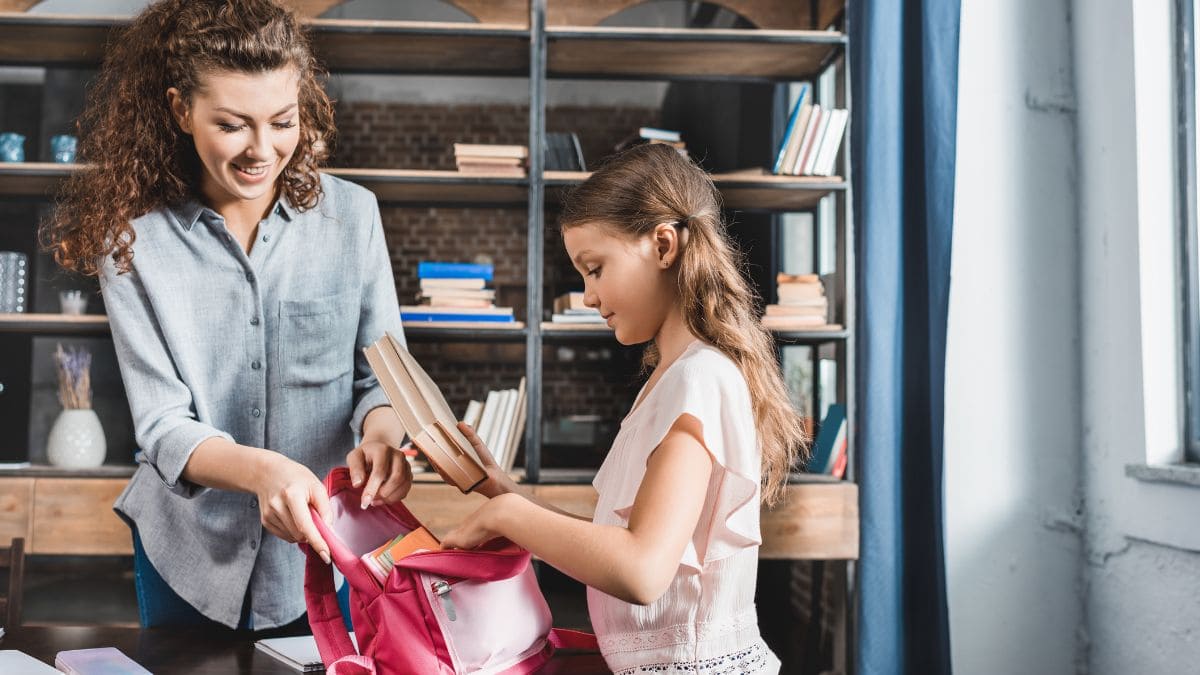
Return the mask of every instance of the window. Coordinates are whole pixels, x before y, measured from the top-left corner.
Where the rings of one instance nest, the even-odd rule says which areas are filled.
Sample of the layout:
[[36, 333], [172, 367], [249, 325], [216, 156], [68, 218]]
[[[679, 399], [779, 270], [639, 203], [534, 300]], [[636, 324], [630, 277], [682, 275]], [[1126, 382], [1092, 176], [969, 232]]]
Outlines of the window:
[[1176, 133], [1179, 234], [1181, 257], [1179, 286], [1182, 300], [1182, 358], [1184, 393], [1184, 458], [1190, 462], [1200, 462], [1200, 251], [1198, 245], [1197, 196], [1200, 185], [1197, 173], [1196, 119], [1197, 99], [1195, 52], [1196, 14], [1192, 0], [1175, 1]]

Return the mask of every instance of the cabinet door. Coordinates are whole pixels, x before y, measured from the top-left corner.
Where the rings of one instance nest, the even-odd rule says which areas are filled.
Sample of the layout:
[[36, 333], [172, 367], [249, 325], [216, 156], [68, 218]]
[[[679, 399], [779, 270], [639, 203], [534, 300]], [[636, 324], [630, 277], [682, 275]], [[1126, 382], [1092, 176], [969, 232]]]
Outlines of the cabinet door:
[[34, 487], [34, 478], [0, 478], [0, 547], [6, 547], [11, 539], [19, 537], [26, 539], [26, 551], [30, 545], [31, 518]]
[[112, 510], [113, 504], [128, 482], [126, 478], [112, 479], [70, 478], [38, 478], [33, 497], [33, 534], [31, 544], [27, 544], [27, 550], [34, 554], [132, 555], [132, 543], [130, 529]]

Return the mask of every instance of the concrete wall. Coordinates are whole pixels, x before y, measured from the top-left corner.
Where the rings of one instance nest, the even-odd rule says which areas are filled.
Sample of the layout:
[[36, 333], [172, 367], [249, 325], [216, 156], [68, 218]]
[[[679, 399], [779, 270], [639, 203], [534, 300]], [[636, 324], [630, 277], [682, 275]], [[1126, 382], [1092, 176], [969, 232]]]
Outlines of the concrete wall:
[[1099, 674], [1196, 672], [1200, 654], [1200, 533], [1194, 517], [1200, 512], [1200, 488], [1141, 481], [1126, 475], [1127, 465], [1180, 461], [1179, 396], [1175, 232], [1174, 102], [1172, 96], [1171, 0], [1089, 0], [1074, 2], [1076, 82], [1079, 102], [1078, 153], [1079, 164], [1083, 402], [1083, 448], [1087, 522], [1086, 589], [1086, 647], [1089, 672]]
[[1077, 670], [1076, 633], [1084, 617], [1078, 585], [1080, 556], [1079, 429], [1080, 407], [1078, 351], [1077, 212], [1070, 24], [1068, 0], [1003, 2], [964, 0], [961, 21], [956, 208], [947, 360], [945, 477], [947, 564], [953, 666], [957, 673], [1070, 673]]

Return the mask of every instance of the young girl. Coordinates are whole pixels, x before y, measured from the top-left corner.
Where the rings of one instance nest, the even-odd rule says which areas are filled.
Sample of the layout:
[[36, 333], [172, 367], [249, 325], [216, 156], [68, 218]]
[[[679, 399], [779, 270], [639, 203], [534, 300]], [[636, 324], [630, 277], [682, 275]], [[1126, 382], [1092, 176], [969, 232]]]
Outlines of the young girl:
[[[591, 620], [607, 663], [617, 673], [777, 673], [780, 663], [760, 639], [753, 599], [756, 581], [760, 499], [771, 502], [781, 494], [790, 467], [807, 441], [797, 414], [790, 405], [776, 359], [773, 341], [756, 320], [751, 291], [738, 270], [740, 263], [725, 236], [716, 189], [706, 174], [667, 145], [644, 145], [623, 153], [577, 188], [560, 219], [567, 253], [584, 279], [586, 304], [600, 310], [622, 345], [648, 342], [643, 365], [654, 370], [634, 403], [593, 483], [600, 495], [591, 523], [526, 496], [492, 465], [485, 493], [493, 497], [444, 539], [447, 547], [470, 548], [496, 537], [505, 537], [587, 585]], [[484, 456], [488, 454], [474, 434], [471, 440]]]
[[111, 45], [80, 122], [80, 156], [87, 166], [68, 181], [44, 238], [61, 266], [99, 278], [140, 449], [138, 470], [114, 507], [132, 527], [142, 625], [216, 622], [230, 627], [264, 629], [294, 622], [304, 614], [304, 557], [292, 542], [306, 541], [327, 559], [328, 549], [311, 522], [310, 505], [328, 518], [330, 506], [319, 477], [346, 460], [359, 484], [366, 480], [364, 505], [403, 498], [412, 479], [406, 462], [394, 450], [404, 436], [360, 350], [386, 332], [402, 335], [391, 267], [375, 198], [361, 187], [317, 173], [334, 135], [332, 106], [318, 82], [319, 73], [296, 17], [269, 0], [167, 0], [151, 4]]

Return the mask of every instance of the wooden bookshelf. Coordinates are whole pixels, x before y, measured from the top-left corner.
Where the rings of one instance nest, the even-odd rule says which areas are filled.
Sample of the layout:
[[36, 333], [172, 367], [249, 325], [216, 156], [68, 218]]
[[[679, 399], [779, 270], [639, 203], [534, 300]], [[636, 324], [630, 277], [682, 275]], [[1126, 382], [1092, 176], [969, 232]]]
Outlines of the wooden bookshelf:
[[[314, 47], [320, 61], [332, 71], [356, 73], [457, 74], [465, 75], [527, 76], [529, 68], [528, 47], [530, 36], [528, 27], [512, 24], [489, 24], [317, 19], [305, 21], [312, 31]], [[130, 21], [127, 17], [0, 12], [0, 65], [76, 67], [94, 67], [99, 64], [114, 29], [125, 26]]]
[[[716, 174], [711, 177], [721, 192], [725, 206], [732, 209], [748, 211], [800, 211], [814, 209], [823, 198], [833, 193], [846, 191], [846, 182], [839, 177], [779, 176], [766, 173], [762, 170]], [[580, 184], [590, 176], [589, 172], [546, 171], [545, 176], [548, 199], [551, 203], [559, 203], [565, 189]]]
[[502, 324], [493, 322], [415, 322], [407, 321], [402, 323], [406, 340], [417, 342], [422, 341], [471, 342], [524, 342], [529, 334], [524, 322], [515, 322]]
[[427, 206], [473, 206], [522, 207], [527, 204], [529, 184], [528, 178], [500, 177], [454, 171], [361, 169], [353, 168], [331, 168], [324, 171], [330, 174], [357, 183], [371, 190], [381, 202]]
[[107, 316], [99, 314], [72, 315], [41, 313], [0, 313], [0, 333], [15, 333], [61, 335], [108, 335], [110, 330]]
[[657, 79], [715, 79], [753, 81], [780, 81], [805, 79], [821, 71], [840, 54], [845, 44], [845, 37], [840, 33], [829, 31], [596, 27], [550, 26], [546, 31], [548, 46], [547, 75], [552, 78], [582, 79], [586, 78]]
[[[406, 339], [417, 341], [428, 341], [435, 340], [472, 342], [479, 341], [524, 341], [528, 333], [523, 322], [502, 323], [490, 322], [403, 322]], [[72, 315], [36, 313], [0, 313], [0, 333], [22, 333], [34, 335], [108, 335], [111, 329], [106, 315], [98, 314]]]
[[[849, 38], [838, 31], [580, 27], [545, 21], [546, 16], [566, 16], [537, 0], [532, 4], [535, 20], [475, 24], [309, 19], [317, 55], [332, 72], [506, 76], [526, 77], [530, 94], [530, 147], [538, 147], [545, 139], [545, 90], [548, 79], [702, 80], [720, 82], [783, 82], [807, 78], [828, 68], [844, 55]], [[330, 168], [328, 173], [366, 186], [384, 203], [417, 206], [496, 207], [522, 209], [528, 214], [529, 324], [481, 324], [405, 323], [405, 333], [411, 341], [526, 342], [526, 374], [530, 383], [529, 414], [524, 444], [533, 461], [527, 478], [535, 491], [560, 505], [587, 514], [594, 505], [593, 470], [541, 469], [541, 370], [545, 343], [574, 340], [614, 340], [606, 326], [542, 323], [545, 212], [543, 206], [556, 204], [564, 189], [586, 180], [588, 173], [541, 172], [541, 157], [531, 157], [530, 176], [515, 178], [396, 168]], [[783, 506], [764, 515], [762, 556], [768, 558], [851, 559], [858, 557], [857, 485], [802, 473], [794, 477]], [[55, 67], [96, 67], [113, 29], [126, 24], [127, 18], [0, 12], [0, 65]], [[756, 212], [814, 211], [827, 196], [848, 201], [849, 183], [840, 177], [773, 176], [759, 169], [713, 175], [728, 209]], [[16, 475], [0, 470], [0, 539], [11, 522], [34, 523], [36, 511], [35, 492], [47, 499], [70, 490], [50, 482], [45, 493], [36, 481], [107, 482], [86, 506], [93, 514], [110, 515], [111, 498], [128, 476]], [[0, 198], [49, 199], [77, 165], [34, 163], [0, 164]], [[106, 316], [0, 315], [0, 333], [107, 335]], [[422, 477], [414, 487], [409, 505], [437, 528], [452, 524], [474, 505], [455, 490]], [[853, 324], [798, 331], [773, 331], [780, 342], [810, 345], [838, 342], [840, 365], [848, 358], [845, 348], [853, 333]], [[49, 542], [69, 540], [34, 538], [33, 552], [74, 552]], [[834, 16], [842, 3], [819, 0], [820, 16]], [[9, 481], [29, 481], [23, 497], [12, 497]], [[128, 530], [108, 530], [106, 524], [95, 531], [113, 533], [128, 545]], [[87, 552], [111, 550], [114, 539]], [[72, 505], [56, 513], [84, 513]], [[852, 277], [852, 258], [843, 271]], [[852, 252], [849, 238], [839, 244]]]
[[[450, 171], [387, 169], [328, 168], [324, 172], [359, 184], [371, 190], [381, 202], [427, 206], [485, 206], [516, 207], [526, 205], [530, 183], [527, 178], [500, 177]], [[714, 182], [722, 192], [727, 207], [747, 211], [787, 211], [813, 209], [826, 195], [846, 190], [845, 181], [838, 177], [779, 176], [751, 173], [729, 173], [713, 175]], [[79, 169], [81, 165], [37, 162], [0, 163], [0, 196], [35, 198], [50, 196], [70, 173]], [[549, 201], [558, 203], [563, 189], [583, 182], [591, 173], [551, 171], [545, 173]]]

